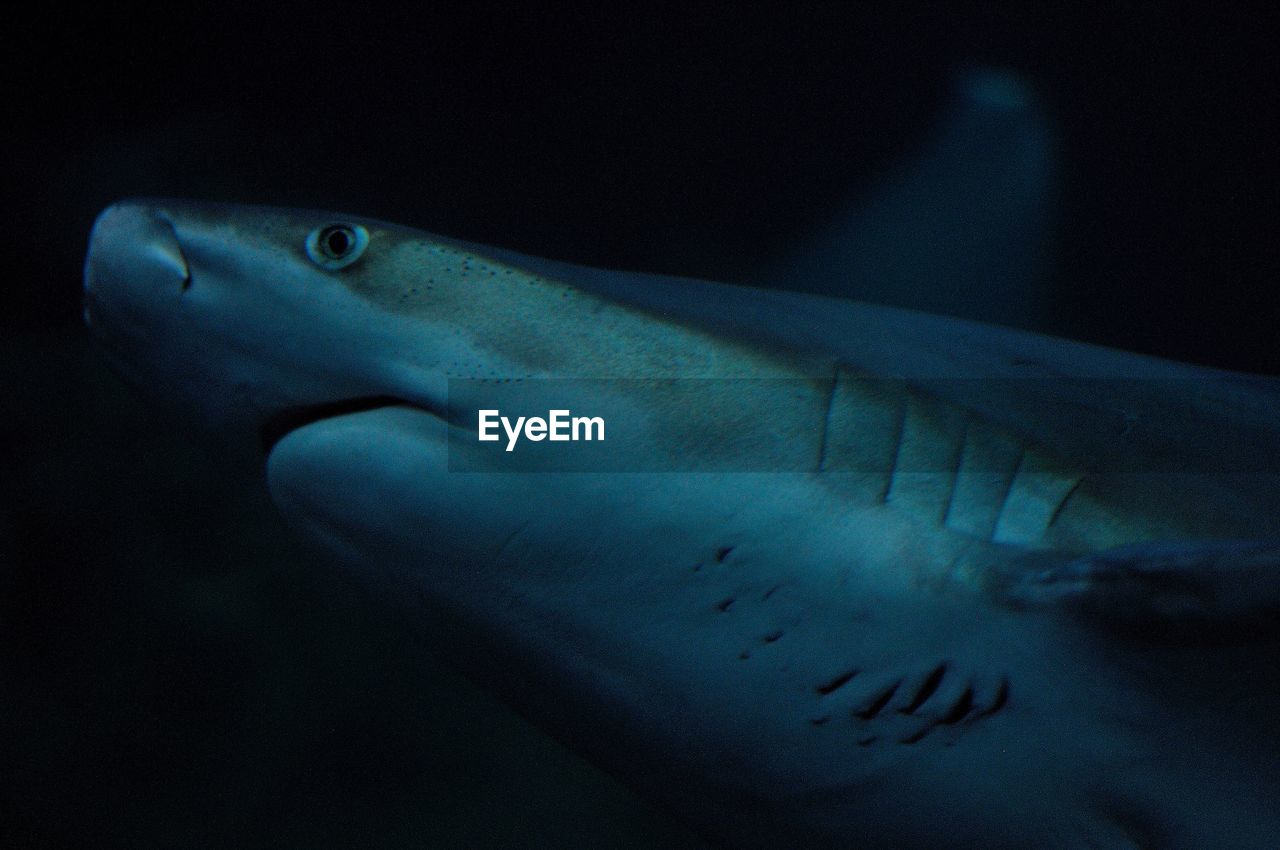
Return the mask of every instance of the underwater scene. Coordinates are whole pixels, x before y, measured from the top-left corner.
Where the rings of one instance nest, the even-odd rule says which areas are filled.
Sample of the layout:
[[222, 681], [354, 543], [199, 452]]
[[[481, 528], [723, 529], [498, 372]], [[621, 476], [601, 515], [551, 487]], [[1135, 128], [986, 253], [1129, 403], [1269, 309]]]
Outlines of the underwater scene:
[[1155, 4], [1094, 11], [944, 3], [538, 8], [305, 4], [246, 10], [201, 3], [177, 9], [44, 10], [6, 31], [9, 273], [0, 325], [0, 764], [0, 847], [1016, 847], [1269, 848], [1280, 846], [1280, 372], [1273, 42], [1242, 5], [1191, 18]]

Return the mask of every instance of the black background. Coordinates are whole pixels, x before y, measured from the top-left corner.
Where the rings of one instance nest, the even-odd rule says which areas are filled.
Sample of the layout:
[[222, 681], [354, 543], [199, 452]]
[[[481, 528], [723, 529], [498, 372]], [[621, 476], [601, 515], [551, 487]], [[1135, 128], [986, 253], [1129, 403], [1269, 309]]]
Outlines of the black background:
[[656, 845], [691, 843], [689, 836], [426, 660], [412, 638], [290, 543], [267, 506], [117, 384], [99, 363], [79, 326], [80, 264], [93, 215], [120, 196], [167, 195], [343, 210], [548, 256], [594, 264], [733, 280], [780, 254], [917, 145], [942, 105], [950, 72], [968, 62], [1011, 68], [1032, 83], [1057, 123], [1064, 166], [1052, 330], [1104, 344], [1231, 368], [1279, 374], [1275, 41], [1247, 9], [1112, 5], [1104, 12], [897, 3], [887, 6], [450, 8], [423, 5], [376, 13], [354, 4], [270, 5], [185, 4], [165, 12], [120, 6], [36, 9], [39, 21], [6, 20], [3, 34], [5, 155], [0, 367], [4, 464], [0, 477], [0, 752], [9, 751], [0, 785], [0, 844], [363, 844], [370, 846], [470, 843], [590, 846], [622, 835]]

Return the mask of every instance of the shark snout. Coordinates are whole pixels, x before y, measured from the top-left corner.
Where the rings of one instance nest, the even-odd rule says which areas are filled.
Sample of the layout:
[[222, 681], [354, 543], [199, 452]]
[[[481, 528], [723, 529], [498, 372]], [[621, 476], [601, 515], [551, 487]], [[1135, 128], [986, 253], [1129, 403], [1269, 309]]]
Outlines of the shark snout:
[[86, 323], [100, 332], [103, 324], [115, 325], [121, 322], [150, 324], [173, 307], [174, 303], [192, 284], [190, 269], [173, 225], [158, 209], [145, 203], [126, 201], [108, 207], [97, 217], [91, 233], [84, 273], [84, 314]]

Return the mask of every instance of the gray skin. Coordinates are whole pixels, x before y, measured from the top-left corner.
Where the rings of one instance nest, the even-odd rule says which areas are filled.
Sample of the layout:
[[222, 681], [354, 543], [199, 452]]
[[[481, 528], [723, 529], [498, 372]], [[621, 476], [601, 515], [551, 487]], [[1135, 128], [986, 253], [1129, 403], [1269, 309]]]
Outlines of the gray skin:
[[[287, 411], [309, 410], [271, 445], [264, 464], [273, 499], [295, 528], [412, 617], [445, 656], [558, 737], [718, 841], [743, 846], [1273, 847], [1280, 832], [1280, 688], [1276, 683], [1280, 492], [1280, 397], [1272, 383], [980, 324], [827, 298], [570, 267], [346, 215], [141, 200], [113, 205], [95, 223], [86, 268], [86, 319], [129, 378], [244, 455], [255, 453], [261, 428]], [[457, 412], [502, 406], [507, 379], [599, 378], [574, 406], [626, 410], [644, 425], [605, 446], [633, 472], [502, 471], [474, 438], [474, 420]], [[309, 233], [336, 220], [368, 228], [368, 248], [341, 270], [320, 268], [304, 250]], [[679, 392], [692, 379], [740, 379], [732, 393]], [[386, 403], [347, 413], [314, 405], [375, 397]]]

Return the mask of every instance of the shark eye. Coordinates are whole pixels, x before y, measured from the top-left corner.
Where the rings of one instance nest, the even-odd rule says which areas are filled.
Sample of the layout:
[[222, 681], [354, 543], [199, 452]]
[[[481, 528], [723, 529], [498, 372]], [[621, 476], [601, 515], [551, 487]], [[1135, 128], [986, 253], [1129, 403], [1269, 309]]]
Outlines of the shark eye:
[[369, 241], [369, 235], [366, 229], [359, 225], [336, 223], [315, 229], [308, 236], [306, 242], [306, 252], [308, 257], [319, 266], [326, 269], [340, 269], [352, 264], [362, 255]]

